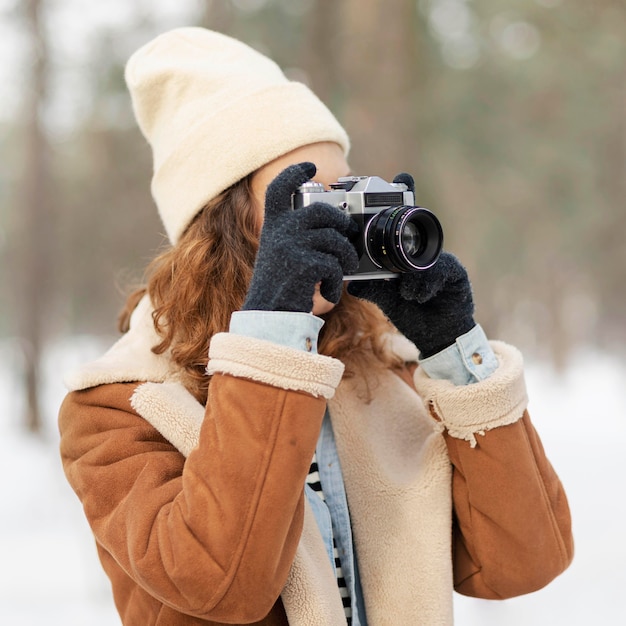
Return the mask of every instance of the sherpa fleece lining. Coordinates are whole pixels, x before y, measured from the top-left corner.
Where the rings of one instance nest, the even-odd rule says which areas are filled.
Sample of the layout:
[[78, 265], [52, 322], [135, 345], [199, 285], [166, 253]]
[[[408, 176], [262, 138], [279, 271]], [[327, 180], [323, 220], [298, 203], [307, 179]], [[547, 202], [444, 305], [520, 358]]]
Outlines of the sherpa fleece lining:
[[200, 430], [205, 414], [205, 408], [187, 391], [183, 385], [177, 382], [153, 383], [149, 382], [137, 386], [131, 398], [131, 405], [135, 411], [145, 419], [187, 458], [198, 442]]
[[417, 390], [433, 414], [440, 422], [440, 429], [446, 429], [451, 436], [469, 441], [472, 447], [476, 446], [475, 434], [484, 435], [487, 430], [514, 423], [522, 416], [528, 401], [523, 371], [523, 358], [520, 352], [514, 347], [499, 341], [490, 342], [499, 363], [498, 369], [485, 380], [465, 386], [456, 386], [446, 380], [431, 379], [421, 367], [416, 370], [414, 381]]
[[212, 337], [209, 352], [209, 361], [207, 369], [208, 374], [221, 373], [246, 378], [280, 388], [306, 392], [317, 397], [321, 396], [328, 399], [333, 396], [343, 374], [344, 366], [339, 360], [329, 357], [275, 344], [264, 340], [225, 333], [218, 333]]

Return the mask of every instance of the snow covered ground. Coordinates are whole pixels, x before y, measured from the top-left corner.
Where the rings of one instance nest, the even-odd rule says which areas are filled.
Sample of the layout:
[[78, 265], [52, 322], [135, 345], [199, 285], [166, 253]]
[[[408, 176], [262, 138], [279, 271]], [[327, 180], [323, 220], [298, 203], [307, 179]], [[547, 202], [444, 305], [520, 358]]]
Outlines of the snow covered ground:
[[[621, 539], [626, 511], [621, 456], [626, 448], [626, 366], [604, 355], [588, 351], [562, 378], [539, 364], [528, 364], [527, 380], [531, 398], [530, 409], [545, 446], [568, 491], [573, 514], [577, 557], [568, 571], [542, 591], [509, 601], [493, 602], [456, 597], [456, 626], [539, 626], [599, 624], [603, 626], [626, 625], [626, 603], [621, 595], [626, 588], [626, 543]], [[99, 566], [93, 542], [76, 497], [64, 480], [57, 451], [56, 412], [64, 392], [61, 373], [99, 353], [104, 341], [91, 338], [77, 338], [70, 348], [55, 347], [46, 363], [44, 398], [46, 425], [44, 441], [22, 434], [18, 423], [21, 407], [16, 372], [20, 371], [18, 352], [10, 342], [0, 343], [0, 472], [4, 483], [0, 525], [0, 625], [27, 626], [44, 623], [50, 626], [112, 626], [120, 624], [110, 597], [108, 583]]]

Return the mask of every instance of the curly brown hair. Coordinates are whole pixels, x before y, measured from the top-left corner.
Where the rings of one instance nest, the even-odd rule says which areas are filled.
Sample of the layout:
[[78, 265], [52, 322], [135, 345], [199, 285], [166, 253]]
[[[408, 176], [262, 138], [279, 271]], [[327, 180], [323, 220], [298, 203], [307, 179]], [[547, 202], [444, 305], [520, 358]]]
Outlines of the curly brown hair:
[[[153, 316], [155, 328], [162, 341], [151, 349], [158, 355], [169, 350], [173, 362], [181, 368], [182, 382], [199, 401], [206, 402], [209, 382], [206, 372], [209, 344], [214, 334], [227, 331], [232, 312], [240, 309], [246, 296], [258, 247], [260, 227], [259, 212], [251, 194], [251, 174], [224, 191], [202, 209], [177, 243], [155, 257], [146, 269], [146, 284], [129, 295], [119, 318], [119, 327], [122, 332], [128, 331], [132, 311], [147, 292], [154, 307]], [[353, 297], [345, 289], [341, 300], [331, 312], [324, 316], [325, 323], [320, 334], [318, 346], [319, 352], [342, 360], [346, 366], [345, 376], [350, 377], [375, 365], [398, 368], [400, 360], [384, 349], [383, 335], [394, 328], [375, 305]]]

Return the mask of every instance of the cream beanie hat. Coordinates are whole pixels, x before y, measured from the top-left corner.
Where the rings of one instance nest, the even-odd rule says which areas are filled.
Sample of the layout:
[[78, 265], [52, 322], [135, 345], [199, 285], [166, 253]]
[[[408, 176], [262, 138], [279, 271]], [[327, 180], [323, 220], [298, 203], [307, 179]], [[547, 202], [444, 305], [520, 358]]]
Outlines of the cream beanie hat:
[[201, 28], [189, 27], [172, 30], [160, 35], [133, 54], [126, 67], [125, 77], [130, 92], [137, 121], [153, 152], [154, 170], [152, 181], [152, 193], [170, 241], [175, 244], [192, 220], [208, 201], [253, 171], [296, 148], [316, 142], [329, 141], [339, 144], [347, 156], [349, 141], [347, 134], [326, 106], [303, 84], [289, 81], [274, 62], [243, 43], [222, 34]]

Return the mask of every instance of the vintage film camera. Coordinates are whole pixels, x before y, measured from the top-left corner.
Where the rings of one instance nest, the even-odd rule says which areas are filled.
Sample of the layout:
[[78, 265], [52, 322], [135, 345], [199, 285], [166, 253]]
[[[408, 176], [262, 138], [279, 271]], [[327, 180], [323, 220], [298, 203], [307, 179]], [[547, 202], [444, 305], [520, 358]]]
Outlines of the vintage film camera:
[[443, 245], [443, 232], [440, 222], [431, 211], [421, 207], [413, 206], [414, 194], [402, 183], [389, 183], [377, 176], [350, 176], [339, 178], [337, 182], [330, 185], [332, 190], [326, 191], [321, 183], [310, 181], [302, 185], [292, 196], [294, 210], [319, 201], [330, 204], [348, 213], [359, 226], [360, 233], [353, 241], [360, 259], [357, 271], [343, 280], [354, 280], [394, 278], [400, 273], [413, 272], [427, 269], [436, 263]]

